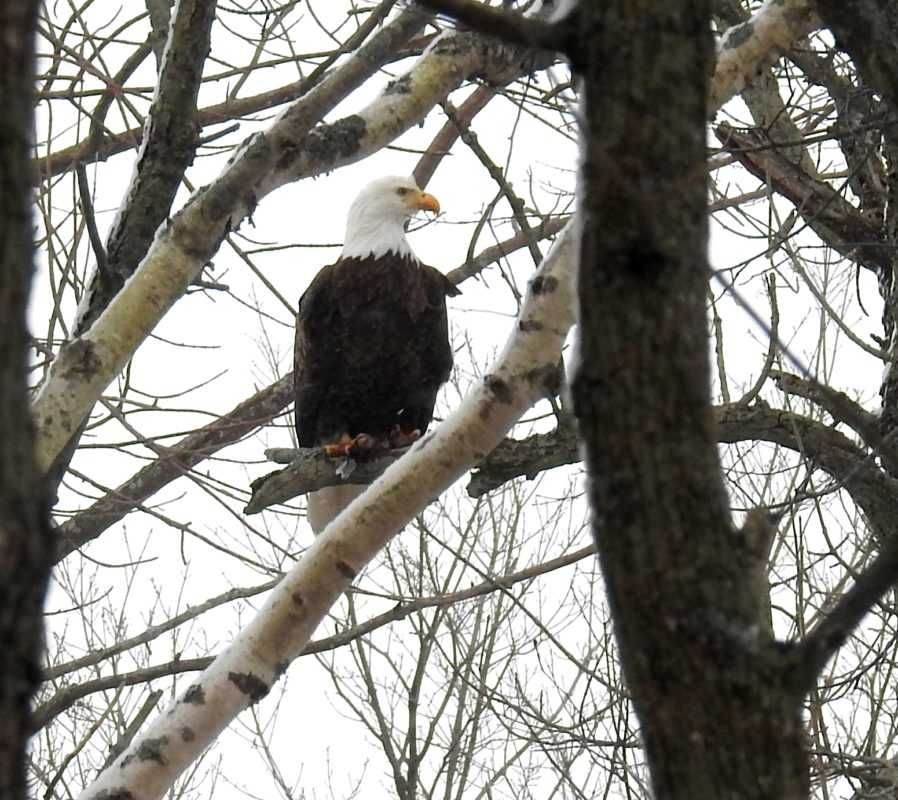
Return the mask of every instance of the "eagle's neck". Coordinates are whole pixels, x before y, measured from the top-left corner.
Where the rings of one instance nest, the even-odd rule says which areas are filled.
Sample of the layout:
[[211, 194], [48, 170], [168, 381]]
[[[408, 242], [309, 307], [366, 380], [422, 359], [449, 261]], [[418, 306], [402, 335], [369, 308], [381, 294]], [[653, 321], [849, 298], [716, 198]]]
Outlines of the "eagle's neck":
[[378, 258], [391, 252], [398, 256], [415, 258], [407, 239], [404, 228], [405, 218], [400, 219], [367, 213], [363, 212], [349, 217], [341, 258], [364, 258], [370, 256]]

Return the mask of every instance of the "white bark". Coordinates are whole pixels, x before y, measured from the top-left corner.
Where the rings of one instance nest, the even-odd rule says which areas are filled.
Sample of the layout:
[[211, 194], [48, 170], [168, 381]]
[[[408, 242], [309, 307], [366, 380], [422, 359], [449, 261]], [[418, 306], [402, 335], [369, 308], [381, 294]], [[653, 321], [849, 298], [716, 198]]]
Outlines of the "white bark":
[[388, 540], [431, 501], [492, 450], [525, 411], [542, 396], [553, 381], [561, 349], [572, 322], [574, 268], [576, 233], [568, 224], [530, 283], [523, 308], [504, 350], [482, 384], [468, 396], [456, 412], [411, 448], [316, 538], [293, 570], [280, 582], [254, 620], [177, 701], [82, 794], [82, 800], [116, 796], [144, 800], [161, 797], [181, 773], [238, 713], [265, 694], [301, 651], [333, 603]]
[[749, 20], [726, 31], [719, 43], [716, 67], [709, 93], [709, 112], [711, 116], [728, 100], [743, 90], [755, 77], [762, 68], [770, 65], [797, 40], [821, 27], [822, 23], [811, 0], [768, 0]]

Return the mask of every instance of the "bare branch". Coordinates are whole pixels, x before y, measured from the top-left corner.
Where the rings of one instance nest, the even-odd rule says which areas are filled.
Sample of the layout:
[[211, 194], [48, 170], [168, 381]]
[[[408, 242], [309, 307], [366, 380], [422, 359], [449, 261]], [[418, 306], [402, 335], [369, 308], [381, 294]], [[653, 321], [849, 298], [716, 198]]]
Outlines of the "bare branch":
[[145, 683], [152, 680], [181, 673], [198, 671], [206, 667], [212, 661], [210, 657], [196, 659], [180, 659], [127, 673], [100, 677], [73, 684], [58, 692], [49, 700], [35, 708], [32, 714], [32, 722], [33, 730], [38, 730], [50, 722], [53, 718], [73, 705], [77, 700], [97, 692]]
[[861, 429], [856, 431], [861, 437], [865, 437], [865, 432], [878, 426], [876, 417], [850, 398], [844, 393], [814, 381], [804, 379], [796, 375], [773, 369], [770, 374], [779, 389], [785, 393], [811, 400], [825, 410], [837, 421], [846, 423], [853, 428], [859, 419], [862, 423]]
[[[360, 28], [302, 79], [249, 97], [230, 98], [224, 102], [205, 107], [196, 112], [197, 125], [204, 127], [236, 119], [297, 100], [318, 84], [339, 59], [356, 50], [383, 22], [397, 0], [385, 0], [372, 10]], [[134, 127], [113, 135], [100, 129], [85, 141], [50, 154], [38, 160], [37, 167], [45, 179], [67, 172], [75, 165], [108, 158], [140, 146], [143, 134], [143, 127]], [[120, 84], [139, 63], [137, 56], [142, 60], [150, 50], [151, 41], [147, 41], [128, 63], [129, 70], [115, 77]], [[404, 58], [416, 51], [402, 46], [393, 55], [393, 60]], [[96, 110], [92, 115], [92, 119], [103, 118]], [[115, 95], [108, 91], [103, 97], [109, 96], [109, 103]]]
[[826, 664], [844, 643], [880, 598], [898, 583], [898, 537], [891, 535], [883, 545], [881, 551], [864, 571], [856, 577], [854, 584], [843, 594], [816, 627], [812, 629], [789, 656], [786, 674], [791, 684], [803, 694], [811, 691]]
[[552, 51], [569, 53], [573, 26], [563, 22], [556, 23], [529, 18], [516, 13], [488, 6], [475, 0], [418, 0], [419, 5], [450, 17], [482, 34], [496, 37], [517, 45], [527, 47], [537, 47]]
[[[593, 544], [506, 575], [489, 577], [480, 583], [454, 592], [417, 598], [398, 604], [388, 611], [329, 637], [309, 642], [296, 657], [302, 657], [334, 650], [347, 646], [383, 627], [405, 619], [428, 608], [447, 607], [499, 591], [504, 591], [515, 585], [561, 569], [593, 556], [596, 552]], [[65, 687], [35, 709], [33, 713], [32, 723], [35, 730], [40, 729], [79, 700], [92, 694], [146, 682], [176, 674], [201, 671], [208, 668], [215, 660], [212, 656], [190, 659], [179, 659], [140, 670], [100, 677]], [[276, 582], [256, 588], [251, 591], [234, 590], [236, 596], [251, 596], [258, 589], [271, 589]], [[105, 767], [121, 753], [133, 737], [134, 731], [123, 741]], [[136, 640], [127, 646], [137, 646]]]
[[[336, 469], [344, 459], [328, 456], [322, 448], [303, 448], [293, 450], [287, 467], [254, 480], [251, 485], [252, 497], [243, 512], [248, 515], [256, 514], [276, 503], [281, 503], [314, 490], [331, 486], [350, 484], [362, 485], [371, 483], [399, 458], [407, 452], [408, 448], [393, 449], [372, 460], [356, 464], [348, 477], [344, 478], [337, 474]], [[285, 455], [282, 448], [278, 453], [280, 461]]]
[[84, 332], [134, 271], [149, 247], [158, 227], [167, 217], [186, 168], [193, 161], [197, 138], [196, 101], [202, 78], [203, 67], [210, 49], [211, 30], [217, 4], [215, 0], [183, 0], [175, 6], [153, 104], [147, 117], [134, 175], [108, 238], [105, 263], [99, 265], [74, 331], [76, 335]]
[[761, 133], [750, 131], [738, 131], [726, 124], [721, 124], [716, 130], [717, 136], [727, 151], [734, 154], [748, 171], [764, 183], [769, 183], [775, 191], [792, 202], [805, 221], [825, 241], [845, 256], [875, 270], [890, 269], [892, 252], [884, 238], [881, 226], [862, 213], [827, 183], [804, 172], [800, 166], [792, 162]]
[[258, 392], [221, 417], [187, 436], [167, 450], [164, 455], [143, 468], [113, 491], [56, 528], [59, 538], [56, 556], [59, 560], [99, 535], [169, 483], [221, 449], [234, 443], [272, 420], [293, 400], [293, 376], [291, 372], [275, 383]]

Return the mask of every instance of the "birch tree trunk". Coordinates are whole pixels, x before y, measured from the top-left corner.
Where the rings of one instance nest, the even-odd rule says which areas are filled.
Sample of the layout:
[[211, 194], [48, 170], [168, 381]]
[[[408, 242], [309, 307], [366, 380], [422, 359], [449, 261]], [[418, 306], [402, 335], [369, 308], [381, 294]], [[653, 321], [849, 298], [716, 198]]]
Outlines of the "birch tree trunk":
[[26, 355], [29, 339], [25, 324], [25, 312], [33, 260], [31, 200], [33, 177], [30, 159], [34, 73], [33, 41], [38, 2], [4, 4], [0, 17], [4, 46], [0, 51], [0, 102], [5, 110], [0, 120], [0, 320], [0, 459], [0, 651], [0, 798], [26, 798], [25, 747], [30, 728], [31, 697], [39, 681], [42, 644], [42, 605], [52, 551], [48, 522], [48, 508], [34, 457], [34, 438], [29, 416], [26, 389]]

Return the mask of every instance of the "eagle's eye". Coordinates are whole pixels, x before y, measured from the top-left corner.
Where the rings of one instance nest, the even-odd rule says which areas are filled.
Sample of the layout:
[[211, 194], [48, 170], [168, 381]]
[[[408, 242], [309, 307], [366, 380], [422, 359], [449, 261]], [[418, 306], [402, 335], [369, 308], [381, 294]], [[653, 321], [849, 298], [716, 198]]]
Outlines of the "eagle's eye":
[[404, 187], [399, 187], [396, 191], [399, 197], [404, 197], [408, 194], [410, 190], [408, 188]]

